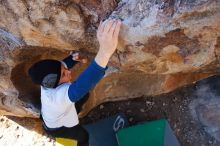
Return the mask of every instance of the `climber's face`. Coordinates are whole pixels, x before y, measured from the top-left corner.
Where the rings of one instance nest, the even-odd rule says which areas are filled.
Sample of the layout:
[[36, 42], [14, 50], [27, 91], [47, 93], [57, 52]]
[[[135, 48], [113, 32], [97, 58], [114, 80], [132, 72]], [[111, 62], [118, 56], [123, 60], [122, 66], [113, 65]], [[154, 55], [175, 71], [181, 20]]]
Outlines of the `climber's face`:
[[61, 74], [60, 78], [59, 83], [60, 84], [68, 82], [72, 81], [71, 80], [71, 71], [65, 68], [65, 67], [62, 63], [61, 65]]

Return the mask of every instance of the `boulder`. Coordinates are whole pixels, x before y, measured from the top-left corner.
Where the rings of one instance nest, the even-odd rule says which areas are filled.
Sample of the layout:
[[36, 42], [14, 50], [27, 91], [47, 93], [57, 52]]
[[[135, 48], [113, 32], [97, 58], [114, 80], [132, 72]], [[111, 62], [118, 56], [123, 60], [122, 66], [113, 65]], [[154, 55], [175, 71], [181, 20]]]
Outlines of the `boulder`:
[[[0, 58], [1, 70], [0, 93], [1, 97], [0, 108], [2, 114], [9, 114], [19, 116], [38, 117], [40, 106], [40, 92], [39, 87], [33, 84], [27, 76], [27, 70], [32, 64], [38, 60], [47, 58], [62, 59], [71, 50], [79, 50], [85, 52], [89, 57], [90, 61], [94, 58], [99, 46], [96, 37], [96, 31], [100, 21], [107, 18], [121, 19], [122, 23], [119, 39], [118, 49], [110, 60], [109, 67], [104, 78], [100, 82], [90, 93], [90, 97], [83, 109], [80, 115], [84, 116], [93, 108], [103, 102], [121, 100], [143, 96], [152, 96], [169, 92], [183, 86], [219, 73], [220, 39], [220, 2], [216, 0], [153, 0], [144, 1], [140, 0], [126, 0], [116, 1], [104, 0], [100, 1], [96, 0], [42, 0], [38, 1], [30, 0], [26, 1], [10, 0], [5, 0], [0, 2], [0, 29], [1, 53]], [[73, 72], [73, 78], [74, 80], [87, 65], [77, 65]]]
[[220, 105], [220, 92], [219, 88], [220, 82], [220, 76], [214, 76], [213, 77], [209, 77], [209, 78], [198, 82], [196, 87], [197, 87], [195, 92], [194, 95], [195, 96], [193, 101], [189, 104], [189, 108], [191, 112], [193, 118], [200, 124], [201, 124], [205, 131], [213, 137], [219, 142], [220, 142]]

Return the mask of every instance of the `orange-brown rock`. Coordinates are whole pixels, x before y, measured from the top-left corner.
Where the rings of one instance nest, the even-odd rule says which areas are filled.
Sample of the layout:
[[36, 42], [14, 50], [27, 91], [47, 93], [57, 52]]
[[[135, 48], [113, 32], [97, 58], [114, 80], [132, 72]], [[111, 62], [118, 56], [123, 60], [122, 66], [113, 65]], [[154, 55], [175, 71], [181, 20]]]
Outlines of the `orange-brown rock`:
[[[106, 75], [91, 93], [88, 101], [80, 115], [84, 115], [100, 103], [107, 101], [112, 101], [133, 98], [143, 96], [152, 96], [169, 92], [184, 85], [190, 84], [207, 77], [215, 74], [219, 74], [220, 38], [220, 2], [216, 0], [196, 0], [192, 1], [186, 0], [150, 0], [146, 1], [138, 0], [126, 0], [116, 1], [104, 0], [100, 1], [96, 0], [68, 0], [64, 1], [46, 0], [37, 1], [31, 0], [26, 1], [10, 0], [5, 0], [0, 2], [0, 40], [1, 44], [0, 65], [0, 72], [1, 76], [0, 87], [0, 108], [2, 114], [10, 114], [18, 116], [28, 116], [37, 117], [39, 112], [39, 98], [40, 94], [39, 87], [33, 85], [27, 75], [27, 70], [30, 65], [37, 60], [47, 58], [61, 59], [69, 52], [66, 50], [81, 50], [88, 54], [90, 60], [94, 57], [98, 49], [98, 43], [96, 37], [96, 29], [101, 19], [108, 18], [117, 18], [122, 20], [118, 49], [111, 59]], [[75, 78], [87, 65], [82, 66], [78, 65], [74, 70], [73, 77]]]

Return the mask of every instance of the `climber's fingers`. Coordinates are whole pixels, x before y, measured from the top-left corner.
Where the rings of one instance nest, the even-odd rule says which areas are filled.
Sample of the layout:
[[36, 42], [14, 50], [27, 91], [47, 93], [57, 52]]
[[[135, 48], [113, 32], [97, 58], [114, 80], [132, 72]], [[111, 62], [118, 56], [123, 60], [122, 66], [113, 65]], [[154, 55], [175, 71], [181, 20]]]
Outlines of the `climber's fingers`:
[[116, 38], [117, 40], [118, 37], [121, 25], [121, 21], [119, 20], [117, 20], [117, 25], [116, 23], [115, 28], [113, 34], [113, 38]]
[[115, 30], [117, 24], [117, 20], [114, 20], [114, 21], [110, 29], [109, 28], [109, 32], [113, 38], [113, 34]]
[[105, 33], [108, 33], [110, 29], [114, 23], [114, 20], [110, 20], [112, 19], [108, 20], [105, 24], [103, 33], [104, 32]]
[[106, 25], [109, 21], [110, 20], [105, 20], [105, 21], [100, 23], [100, 26], [98, 30], [98, 33], [103, 33]]
[[102, 32], [103, 28], [103, 21], [100, 21], [100, 22], [97, 33]]

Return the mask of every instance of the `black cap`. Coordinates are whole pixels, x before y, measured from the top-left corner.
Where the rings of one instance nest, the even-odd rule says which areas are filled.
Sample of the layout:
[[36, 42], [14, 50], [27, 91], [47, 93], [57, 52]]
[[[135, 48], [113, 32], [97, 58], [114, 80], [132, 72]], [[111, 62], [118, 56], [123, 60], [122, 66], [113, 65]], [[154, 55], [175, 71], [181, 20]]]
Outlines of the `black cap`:
[[42, 85], [43, 87], [52, 88], [58, 87], [57, 86], [58, 84], [60, 79], [61, 71], [61, 62], [57, 60], [48, 59], [46, 60], [42, 60], [34, 64], [29, 68], [28, 73], [34, 83], [37, 84]]

